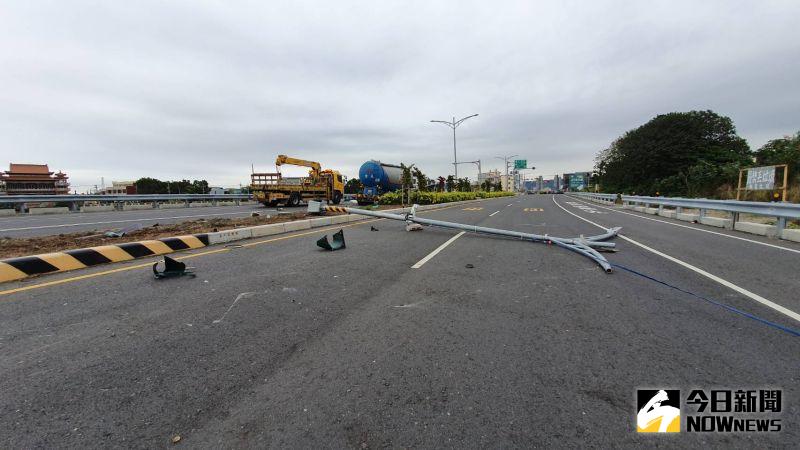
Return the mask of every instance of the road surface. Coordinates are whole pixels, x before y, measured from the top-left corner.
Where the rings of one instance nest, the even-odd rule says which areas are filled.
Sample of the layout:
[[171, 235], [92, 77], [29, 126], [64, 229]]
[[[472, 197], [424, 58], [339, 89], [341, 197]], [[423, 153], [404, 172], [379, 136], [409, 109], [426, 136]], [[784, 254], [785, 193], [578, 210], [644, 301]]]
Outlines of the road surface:
[[[617, 253], [606, 255], [618, 268], [610, 276], [586, 258], [554, 246], [467, 234], [431, 228], [409, 234], [398, 221], [373, 220], [344, 227], [347, 249], [324, 253], [314, 242], [339, 226], [196, 250], [183, 255], [199, 276], [155, 281], [145, 260], [0, 285], [0, 447], [166, 447], [178, 435], [182, 446], [210, 448], [551, 447], [613, 447], [643, 445], [742, 448], [793, 447], [799, 440], [798, 384], [800, 337], [700, 299], [689, 292], [796, 330], [800, 324], [791, 314], [800, 311], [797, 277], [800, 245], [765, 239], [693, 225], [607, 209], [564, 196], [535, 195], [496, 199], [425, 213], [425, 217], [560, 236], [594, 235], [602, 231], [596, 226], [624, 226]], [[770, 434], [694, 434], [659, 436], [636, 434], [636, 389], [783, 388], [782, 432]], [[677, 287], [683, 292], [627, 271], [621, 266]]]
[[258, 204], [252, 205], [186, 208], [125, 211], [76, 213], [45, 215], [19, 215], [11, 217], [0, 217], [0, 237], [30, 237], [99, 230], [101, 231], [127, 229], [150, 226], [155, 223], [165, 224], [176, 223], [201, 219], [248, 217], [252, 212], [267, 213], [277, 211]]

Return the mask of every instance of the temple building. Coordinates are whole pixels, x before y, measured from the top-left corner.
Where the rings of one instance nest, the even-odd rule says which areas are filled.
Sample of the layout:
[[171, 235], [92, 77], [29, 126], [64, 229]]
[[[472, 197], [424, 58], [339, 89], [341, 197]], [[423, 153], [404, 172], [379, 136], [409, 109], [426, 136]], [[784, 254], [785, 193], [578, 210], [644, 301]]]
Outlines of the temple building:
[[48, 165], [44, 164], [21, 164], [11, 163], [8, 171], [0, 173], [0, 193], [10, 195], [54, 195], [69, 194], [69, 185], [67, 175], [61, 172], [55, 173], [49, 170]]

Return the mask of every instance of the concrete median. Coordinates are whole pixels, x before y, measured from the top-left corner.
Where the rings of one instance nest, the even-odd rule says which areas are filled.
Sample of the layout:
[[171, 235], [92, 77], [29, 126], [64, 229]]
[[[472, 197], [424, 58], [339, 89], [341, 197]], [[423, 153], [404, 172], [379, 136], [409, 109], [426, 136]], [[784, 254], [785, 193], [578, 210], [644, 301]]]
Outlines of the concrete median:
[[34, 215], [61, 214], [66, 214], [70, 212], [68, 207], [43, 207], [39, 208], [29, 208], [29, 214]]
[[734, 229], [738, 231], [770, 237], [777, 237], [777, 228], [773, 225], [764, 224], [747, 222], [736, 222]]
[[99, 205], [95, 206], [82, 206], [80, 209], [81, 212], [107, 212], [114, 211], [115, 209], [113, 205]]

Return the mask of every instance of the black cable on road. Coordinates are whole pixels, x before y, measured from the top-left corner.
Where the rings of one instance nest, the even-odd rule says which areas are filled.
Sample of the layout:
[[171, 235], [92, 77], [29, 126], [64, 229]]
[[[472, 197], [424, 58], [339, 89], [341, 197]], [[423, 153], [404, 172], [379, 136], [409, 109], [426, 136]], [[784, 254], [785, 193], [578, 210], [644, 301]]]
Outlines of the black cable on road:
[[740, 310], [732, 306], [707, 298], [695, 293], [686, 290], [630, 268], [617, 264], [611, 262], [611, 265], [630, 273], [660, 284], [676, 290], [725, 309], [732, 312], [762, 323], [800, 338], [800, 331], [781, 325], [754, 315], [745, 311]]

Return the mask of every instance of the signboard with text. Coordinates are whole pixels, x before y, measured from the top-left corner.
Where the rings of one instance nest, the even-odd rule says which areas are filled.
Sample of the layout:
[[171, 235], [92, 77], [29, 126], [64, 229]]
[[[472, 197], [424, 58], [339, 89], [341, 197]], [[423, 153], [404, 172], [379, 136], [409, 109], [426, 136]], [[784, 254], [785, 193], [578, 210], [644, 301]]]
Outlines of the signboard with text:
[[514, 163], [514, 168], [517, 169], [526, 169], [527, 167], [527, 160], [515, 160]]
[[770, 190], [774, 189], [776, 168], [775, 166], [766, 166], [762, 167], [747, 168], [747, 174], [746, 189], [751, 190]]

